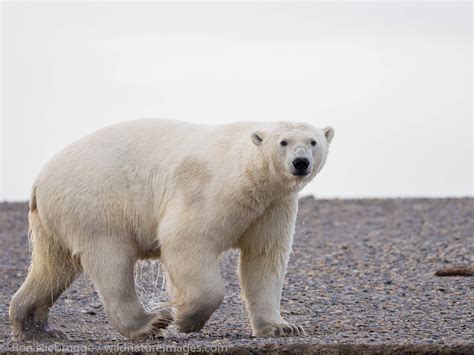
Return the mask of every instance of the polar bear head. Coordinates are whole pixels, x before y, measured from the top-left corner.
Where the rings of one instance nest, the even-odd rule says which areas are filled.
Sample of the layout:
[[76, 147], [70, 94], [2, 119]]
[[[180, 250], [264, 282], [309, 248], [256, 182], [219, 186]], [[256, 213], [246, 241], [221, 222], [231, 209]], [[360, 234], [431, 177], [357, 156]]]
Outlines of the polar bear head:
[[330, 127], [319, 129], [305, 123], [289, 123], [285, 122], [273, 125], [251, 133], [251, 141], [258, 147], [259, 155], [264, 158], [266, 162], [272, 162], [268, 166], [274, 178], [287, 182], [292, 181], [294, 185], [303, 186], [320, 172], [326, 160], [330, 143], [334, 136], [335, 130]]

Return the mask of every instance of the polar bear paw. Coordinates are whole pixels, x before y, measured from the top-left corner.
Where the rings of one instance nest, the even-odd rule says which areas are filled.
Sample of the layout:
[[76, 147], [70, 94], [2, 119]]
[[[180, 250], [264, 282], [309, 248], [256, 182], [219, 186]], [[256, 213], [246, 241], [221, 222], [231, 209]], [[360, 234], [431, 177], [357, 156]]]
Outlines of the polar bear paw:
[[135, 325], [133, 330], [126, 329], [121, 331], [119, 330], [121, 334], [130, 339], [153, 339], [162, 338], [163, 336], [162, 330], [170, 325], [173, 321], [173, 315], [172, 310], [168, 308], [165, 308], [160, 310], [153, 313], [147, 315], [148, 320], [145, 325], [137, 329]]
[[300, 336], [304, 336], [305, 332], [301, 326], [297, 325], [293, 325], [286, 323], [279, 324], [268, 324], [254, 331], [254, 336], [259, 337], [285, 337]]
[[58, 330], [52, 329], [48, 327], [44, 328], [35, 328], [30, 330], [22, 331], [17, 331], [12, 333], [12, 338], [15, 340], [38, 340], [36, 341], [43, 340], [69, 340], [66, 334]]
[[64, 332], [54, 329], [49, 328], [44, 330], [39, 334], [43, 334], [43, 336], [49, 339], [58, 340], [68, 340], [68, 337]]
[[165, 308], [156, 312], [153, 319], [150, 323], [150, 333], [146, 334], [146, 338], [156, 339], [158, 338], [162, 338], [163, 336], [162, 330], [168, 327], [172, 323], [174, 318], [172, 310], [169, 308]]
[[169, 308], [164, 308], [156, 313], [156, 317], [154, 319], [151, 324], [151, 327], [152, 333], [158, 333], [163, 329], [167, 327], [172, 323], [174, 318], [172, 310]]

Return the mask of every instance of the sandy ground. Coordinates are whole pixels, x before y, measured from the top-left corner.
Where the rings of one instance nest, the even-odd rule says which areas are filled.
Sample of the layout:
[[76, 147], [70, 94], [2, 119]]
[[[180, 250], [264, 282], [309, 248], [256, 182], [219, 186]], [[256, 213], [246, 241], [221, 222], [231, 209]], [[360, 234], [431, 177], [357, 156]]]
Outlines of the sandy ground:
[[[166, 332], [164, 339], [134, 342], [124, 340], [110, 325], [105, 316], [99, 298], [86, 277], [81, 277], [60, 299], [51, 310], [50, 322], [52, 326], [67, 333], [70, 341], [28, 342], [17, 343], [11, 340], [7, 312], [12, 295], [24, 280], [29, 261], [27, 234], [27, 204], [0, 204], [0, 350], [19, 351], [90, 351], [94, 350], [123, 351], [217, 351], [240, 352], [273, 351], [343, 353], [362, 352], [447, 352], [474, 353], [474, 277], [437, 277], [434, 272], [451, 267], [472, 267], [474, 263], [474, 199], [400, 199], [378, 200], [318, 200], [303, 198], [301, 202], [294, 247], [283, 292], [282, 313], [288, 321], [302, 325], [308, 333], [305, 337], [270, 339], [253, 339], [239, 296], [239, 288], [235, 270], [237, 253], [230, 253], [222, 259], [222, 273], [226, 286], [226, 299], [200, 333], [188, 335], [178, 333], [172, 328]], [[137, 267], [137, 288], [147, 308], [165, 298], [158, 264], [147, 264]]]

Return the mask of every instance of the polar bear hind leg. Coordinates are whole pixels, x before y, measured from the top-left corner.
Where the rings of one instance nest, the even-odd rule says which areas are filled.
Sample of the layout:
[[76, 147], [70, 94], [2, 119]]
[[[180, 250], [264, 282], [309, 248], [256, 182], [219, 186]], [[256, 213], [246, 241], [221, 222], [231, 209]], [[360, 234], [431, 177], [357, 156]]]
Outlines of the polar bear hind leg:
[[[137, 260], [132, 246], [128, 247], [126, 245], [109, 243], [107, 237], [98, 237], [93, 245], [85, 251], [81, 261], [84, 271], [91, 279], [103, 302], [106, 314], [109, 319], [118, 331], [127, 338], [161, 337], [161, 329], [166, 328], [173, 320], [171, 309], [164, 308], [153, 313], [147, 313], [139, 301], [135, 288], [134, 267]], [[122, 240], [127, 240], [127, 238], [118, 238]]]
[[29, 213], [30, 233], [32, 248], [32, 259], [30, 268], [26, 279], [18, 291], [14, 295], [10, 305], [9, 316], [14, 338], [41, 338], [45, 337], [56, 338], [66, 338], [65, 334], [49, 328], [48, 323], [49, 310], [65, 289], [75, 280], [79, 273], [79, 267], [65, 250], [46, 233], [37, 214], [37, 210]]

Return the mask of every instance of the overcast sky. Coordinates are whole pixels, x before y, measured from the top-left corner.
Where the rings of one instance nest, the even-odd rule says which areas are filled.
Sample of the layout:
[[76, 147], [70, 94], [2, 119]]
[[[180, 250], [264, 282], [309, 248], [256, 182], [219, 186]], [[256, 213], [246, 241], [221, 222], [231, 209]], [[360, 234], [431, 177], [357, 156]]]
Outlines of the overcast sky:
[[8, 3], [2, 2], [2, 111], [0, 200], [27, 200], [36, 173], [52, 155], [70, 142], [102, 126], [141, 117], [161, 117], [208, 123], [221, 123], [243, 120], [279, 120], [306, 121], [321, 127], [330, 125], [337, 129], [327, 166], [303, 193], [323, 197], [452, 196], [473, 195], [472, 108], [472, 6], [469, 2], [421, 3], [269, 3], [253, 4], [117, 3], [109, 2], [67, 3]]

